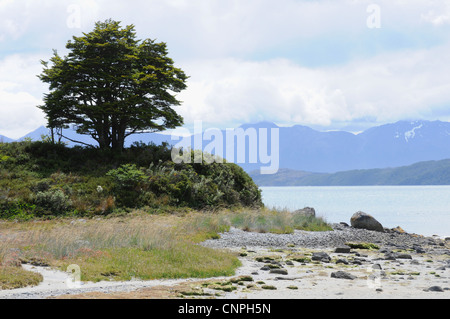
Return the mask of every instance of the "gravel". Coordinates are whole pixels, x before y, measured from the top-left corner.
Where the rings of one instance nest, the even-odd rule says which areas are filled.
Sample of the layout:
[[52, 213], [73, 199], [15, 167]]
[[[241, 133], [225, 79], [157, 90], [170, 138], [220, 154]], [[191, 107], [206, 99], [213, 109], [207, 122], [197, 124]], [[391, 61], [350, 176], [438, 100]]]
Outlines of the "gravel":
[[296, 246], [311, 248], [333, 248], [342, 246], [349, 242], [365, 242], [378, 244], [379, 246], [411, 248], [429, 245], [438, 245], [438, 239], [405, 233], [399, 233], [394, 231], [380, 232], [354, 228], [340, 224], [332, 224], [333, 231], [319, 232], [295, 230], [293, 234], [278, 234], [264, 233], [246, 232], [236, 228], [231, 228], [229, 232], [222, 233], [220, 239], [216, 239], [205, 241], [202, 245], [213, 248], [259, 247], [267, 247], [280, 248]]
[[[228, 232], [222, 233], [219, 239], [209, 240], [202, 243], [203, 246], [222, 249], [247, 247], [262, 248], [283, 248], [290, 247], [321, 248], [332, 248], [341, 247], [349, 242], [362, 242], [373, 243], [388, 250], [398, 248], [406, 249], [423, 250], [423, 252], [450, 255], [450, 250], [442, 246], [443, 240], [436, 238], [419, 236], [414, 234], [400, 233], [392, 231], [380, 232], [358, 229], [341, 224], [332, 224], [333, 231], [321, 232], [302, 231], [298, 230], [291, 234], [278, 234], [246, 232], [232, 227]], [[41, 299], [64, 294], [77, 294], [95, 291], [104, 293], [122, 291], [131, 291], [160, 284], [170, 285], [180, 282], [180, 280], [144, 281], [114, 282], [87, 283], [78, 288], [68, 288], [67, 283], [68, 273], [60, 272], [44, 267], [33, 267], [29, 265], [22, 265], [28, 269], [42, 273], [45, 281], [38, 286], [22, 288], [11, 291], [0, 291], [0, 299]]]
[[80, 282], [78, 286], [72, 281], [70, 286], [67, 281], [72, 278], [68, 273], [41, 266], [34, 266], [25, 264], [21, 266], [27, 270], [41, 273], [44, 279], [38, 286], [20, 288], [12, 290], [0, 290], [0, 299], [44, 299], [62, 295], [75, 295], [93, 292], [107, 293], [120, 292], [131, 292], [139, 289], [157, 286], [162, 284], [170, 286], [187, 280], [185, 279], [151, 280], [147, 281], [139, 280], [133, 280], [124, 282], [112, 281], [104, 281], [95, 283], [87, 282]]

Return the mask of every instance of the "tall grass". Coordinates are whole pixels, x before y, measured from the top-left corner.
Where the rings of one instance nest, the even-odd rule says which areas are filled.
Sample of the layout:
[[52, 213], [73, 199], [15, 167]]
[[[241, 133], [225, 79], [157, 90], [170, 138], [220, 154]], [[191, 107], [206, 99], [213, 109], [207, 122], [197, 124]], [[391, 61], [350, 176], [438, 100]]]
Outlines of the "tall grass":
[[281, 211], [265, 209], [254, 210], [243, 209], [234, 211], [226, 210], [215, 212], [199, 212], [193, 211], [170, 215], [150, 215], [141, 211], [118, 217], [90, 219], [59, 219], [47, 221], [31, 221], [19, 223], [7, 222], [0, 223], [0, 267], [4, 270], [11, 266], [16, 266], [23, 262], [53, 266], [65, 270], [72, 264], [80, 265], [82, 281], [116, 280], [168, 278], [207, 277], [233, 275], [235, 270], [240, 264], [236, 256], [229, 252], [210, 249], [196, 244], [209, 238], [219, 238], [220, 233], [235, 227], [248, 231], [279, 233], [291, 233], [296, 229], [322, 231], [331, 229], [326, 222], [319, 218], [292, 213], [286, 210]]
[[224, 276], [231, 275], [240, 264], [236, 256], [228, 252], [218, 251], [195, 245], [191, 241], [187, 241], [178, 224], [184, 219], [176, 216], [160, 216], [144, 214], [133, 214], [125, 217], [90, 220], [72, 220], [37, 222], [25, 222], [18, 226], [8, 223], [12, 227], [1, 234], [11, 240], [0, 242], [0, 264], [7, 260], [6, 252], [12, 249], [19, 251], [18, 257], [20, 261], [41, 264], [46, 264], [66, 270], [68, 265], [75, 264], [80, 266], [83, 281], [116, 280], [128, 280], [132, 278], [150, 279], [159, 278], [174, 278]]
[[243, 209], [237, 210], [224, 210], [214, 213], [193, 215], [190, 222], [183, 225], [188, 228], [184, 231], [188, 233], [204, 234], [198, 238], [203, 239], [214, 238], [218, 236], [213, 234], [222, 232], [227, 230], [231, 227], [239, 228], [245, 231], [282, 234], [292, 233], [296, 230], [317, 231], [328, 231], [332, 230], [329, 224], [321, 217], [310, 216], [299, 213], [294, 213], [287, 210], [280, 210], [261, 208], [263, 209]]

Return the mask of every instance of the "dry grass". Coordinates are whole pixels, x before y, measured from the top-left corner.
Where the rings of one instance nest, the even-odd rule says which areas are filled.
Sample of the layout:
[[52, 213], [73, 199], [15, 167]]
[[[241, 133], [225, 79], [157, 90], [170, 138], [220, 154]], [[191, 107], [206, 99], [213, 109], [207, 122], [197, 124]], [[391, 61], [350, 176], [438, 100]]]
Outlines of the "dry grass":
[[328, 231], [332, 229], [325, 220], [319, 217], [307, 216], [301, 214], [293, 213], [287, 210], [277, 210], [261, 208], [261, 209], [246, 209], [236, 210], [222, 210], [214, 213], [192, 214], [190, 222], [183, 224], [188, 233], [195, 233], [200, 241], [211, 238], [218, 237], [217, 233], [225, 231], [231, 227], [239, 228], [248, 231], [264, 233], [275, 233], [280, 234], [293, 233], [295, 229], [311, 231]]
[[[128, 216], [104, 219], [82, 220], [64, 220], [15, 223], [3, 223], [0, 227], [0, 233], [3, 239], [0, 244], [0, 262], [3, 268], [13, 260], [16, 265], [22, 262], [49, 265], [65, 270], [69, 264], [78, 264], [82, 269], [82, 281], [96, 281], [108, 279], [121, 280], [128, 280], [132, 278], [148, 279], [165, 278], [181, 278], [194, 277], [201, 278], [232, 275], [239, 264], [237, 257], [229, 253], [214, 250], [196, 245], [187, 239], [189, 238], [180, 226], [186, 219], [175, 215], [150, 215], [137, 212]], [[14, 251], [14, 258], [11, 258], [11, 251]]]
[[233, 275], [236, 268], [240, 265], [237, 257], [229, 252], [215, 250], [195, 244], [207, 239], [219, 237], [219, 233], [228, 230], [231, 226], [250, 231], [282, 233], [289, 233], [298, 228], [312, 230], [328, 230], [326, 223], [319, 219], [294, 215], [288, 211], [261, 210], [244, 210], [236, 211], [224, 210], [217, 212], [182, 212], [177, 214], [153, 215], [139, 211], [121, 217], [89, 219], [61, 219], [46, 221], [31, 221], [18, 223], [10, 222], [0, 222], [0, 266], [3, 270], [17, 268], [22, 262], [40, 265], [48, 265], [65, 270], [69, 264], [77, 264], [81, 267], [83, 281], [116, 280], [170, 278], [184, 278], [191, 277], [202, 278]]

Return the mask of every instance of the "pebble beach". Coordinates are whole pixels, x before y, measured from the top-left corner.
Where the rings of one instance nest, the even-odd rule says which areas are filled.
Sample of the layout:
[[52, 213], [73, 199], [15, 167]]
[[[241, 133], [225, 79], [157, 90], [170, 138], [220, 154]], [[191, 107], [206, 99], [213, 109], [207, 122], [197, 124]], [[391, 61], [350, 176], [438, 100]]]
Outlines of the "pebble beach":
[[232, 229], [217, 240], [209, 240], [203, 244], [210, 247], [234, 250], [242, 256], [243, 266], [239, 269], [238, 276], [252, 276], [255, 283], [262, 285], [251, 285], [251, 289], [240, 289], [228, 294], [223, 298], [334, 299], [351, 299], [355, 298], [382, 299], [398, 298], [403, 299], [450, 299], [450, 242], [448, 238], [428, 237], [387, 229], [383, 232], [354, 228], [343, 223], [333, 225], [333, 231], [321, 232], [296, 231], [292, 234], [264, 234], [245, 232], [238, 229]]
[[45, 268], [27, 266], [31, 270], [41, 272], [44, 276], [44, 282], [37, 287], [17, 289], [10, 291], [0, 291], [0, 298], [5, 299], [84, 298], [134, 298], [138, 299], [157, 298], [170, 298], [259, 299], [384, 299], [399, 298], [450, 299], [450, 240], [436, 237], [428, 237], [391, 230], [380, 232], [354, 228], [343, 223], [333, 225], [333, 231], [322, 232], [296, 231], [291, 234], [277, 234], [248, 232], [233, 228], [222, 234], [219, 239], [204, 241], [202, 245], [216, 249], [226, 249], [237, 253], [242, 264], [232, 278], [213, 278], [206, 280], [190, 279], [117, 282], [84, 283], [79, 287], [69, 289], [66, 284], [67, 274], [55, 272]]

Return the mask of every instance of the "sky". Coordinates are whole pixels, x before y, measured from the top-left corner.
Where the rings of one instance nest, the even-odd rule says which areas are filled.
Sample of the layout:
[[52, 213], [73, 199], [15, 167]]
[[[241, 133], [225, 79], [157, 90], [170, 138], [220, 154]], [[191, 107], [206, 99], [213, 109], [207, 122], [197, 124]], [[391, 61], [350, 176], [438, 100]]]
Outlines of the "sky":
[[246, 123], [270, 121], [282, 126], [305, 125], [321, 130], [344, 130], [356, 132], [378, 125], [404, 120], [433, 120], [450, 121], [450, 1], [418, 0], [128, 0], [0, 0], [0, 134], [12, 138], [18, 138], [46, 123], [45, 116], [36, 106], [41, 104], [48, 87], [36, 77], [42, 72], [41, 60], [48, 61], [54, 49], [61, 55], [67, 55], [65, 44], [74, 37], [92, 31], [96, 21], [103, 21], [110, 18], [122, 22], [122, 26], [134, 24], [139, 39], [148, 38], [167, 43], [169, 55], [189, 77], [188, 88], [178, 95], [183, 104], [174, 109], [185, 118], [185, 127], [190, 128], [195, 121], [203, 121], [203, 128], [231, 128]]

